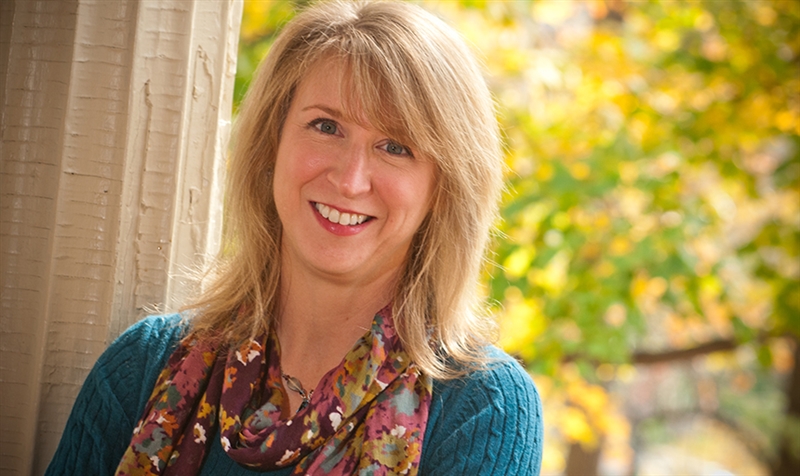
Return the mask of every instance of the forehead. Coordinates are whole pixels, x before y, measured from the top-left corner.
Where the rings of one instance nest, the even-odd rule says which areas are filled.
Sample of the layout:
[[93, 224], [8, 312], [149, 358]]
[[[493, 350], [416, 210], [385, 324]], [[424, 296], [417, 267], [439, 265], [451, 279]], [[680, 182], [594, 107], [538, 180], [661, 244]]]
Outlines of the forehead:
[[358, 104], [353, 104], [353, 98], [346, 93], [350, 75], [341, 61], [328, 60], [318, 62], [311, 66], [301, 78], [296, 89], [292, 103], [293, 109], [302, 110], [316, 107], [327, 111], [334, 115], [350, 121], [363, 122], [365, 118], [362, 107]]
[[299, 81], [292, 102], [292, 109], [302, 109], [313, 105], [322, 106], [335, 110], [342, 119], [378, 130], [410, 146], [416, 143], [413, 139], [414, 135], [395, 103], [400, 100], [394, 88], [386, 81], [381, 80], [381, 73], [372, 71], [352, 58], [327, 58], [314, 62], [306, 71]]

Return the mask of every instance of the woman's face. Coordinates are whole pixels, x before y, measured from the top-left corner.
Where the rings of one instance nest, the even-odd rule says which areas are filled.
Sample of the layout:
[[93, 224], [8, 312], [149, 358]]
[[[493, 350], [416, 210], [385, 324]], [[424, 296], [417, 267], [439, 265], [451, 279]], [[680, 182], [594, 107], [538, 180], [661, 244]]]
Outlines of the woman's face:
[[316, 65], [298, 86], [282, 130], [274, 174], [274, 199], [283, 227], [282, 251], [285, 264], [333, 281], [356, 285], [387, 281], [380, 278], [392, 279], [404, 264], [412, 238], [430, 209], [435, 183], [435, 165], [358, 118], [345, 117], [341, 85], [345, 79], [343, 70], [337, 62], [329, 61]]

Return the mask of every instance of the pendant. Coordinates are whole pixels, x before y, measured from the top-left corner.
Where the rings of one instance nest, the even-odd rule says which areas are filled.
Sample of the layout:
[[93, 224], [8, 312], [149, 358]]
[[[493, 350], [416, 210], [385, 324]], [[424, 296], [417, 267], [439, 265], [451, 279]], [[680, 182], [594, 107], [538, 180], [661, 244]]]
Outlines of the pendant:
[[282, 376], [285, 381], [288, 388], [301, 396], [302, 401], [298, 409], [295, 414], [298, 413], [307, 407], [313, 394], [313, 390], [307, 393], [299, 379], [296, 378], [282, 372]]

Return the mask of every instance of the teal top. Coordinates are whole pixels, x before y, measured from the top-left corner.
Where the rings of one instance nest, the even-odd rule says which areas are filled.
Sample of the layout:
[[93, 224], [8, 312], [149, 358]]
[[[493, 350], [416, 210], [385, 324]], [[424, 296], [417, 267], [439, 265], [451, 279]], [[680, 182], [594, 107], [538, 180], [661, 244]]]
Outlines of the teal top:
[[[538, 475], [541, 463], [543, 433], [541, 403], [531, 378], [517, 362], [497, 348], [491, 347], [490, 354], [495, 359], [486, 370], [475, 371], [460, 380], [434, 382], [433, 395], [421, 458], [420, 476], [449, 475]], [[185, 327], [178, 314], [164, 316], [151, 316], [132, 326], [104, 352], [88, 376], [76, 400], [58, 448], [45, 475], [112, 475], [131, 438], [132, 430], [139, 419], [157, 378], [183, 334]], [[261, 473], [242, 468], [224, 453], [217, 437], [199, 474], [221, 476], [238, 476], [262, 474], [270, 476], [288, 476], [293, 467]]]

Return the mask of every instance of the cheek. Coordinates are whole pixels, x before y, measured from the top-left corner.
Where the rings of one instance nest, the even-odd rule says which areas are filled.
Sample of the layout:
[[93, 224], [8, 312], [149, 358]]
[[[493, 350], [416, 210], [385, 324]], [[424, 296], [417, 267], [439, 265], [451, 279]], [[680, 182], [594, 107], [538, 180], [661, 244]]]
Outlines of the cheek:
[[291, 211], [295, 204], [299, 189], [299, 184], [296, 178], [296, 171], [294, 170], [293, 159], [291, 156], [286, 154], [286, 151], [281, 150], [278, 155], [275, 166], [273, 178], [273, 197], [279, 216], [284, 219], [291, 214]]
[[304, 144], [294, 147], [291, 154], [288, 157], [285, 165], [287, 173], [287, 179], [299, 182], [308, 182], [321, 175], [325, 169], [330, 160], [330, 151], [320, 150], [311, 144]]
[[295, 147], [290, 151], [281, 151], [285, 152], [279, 155], [276, 163], [274, 179], [275, 180], [274, 187], [277, 202], [279, 193], [286, 194], [299, 193], [302, 186], [307, 183], [322, 175], [325, 167], [325, 160], [323, 156], [303, 147]]
[[432, 205], [432, 197], [435, 184], [431, 178], [424, 174], [414, 174], [403, 179], [393, 181], [391, 186], [385, 195], [390, 202], [397, 208], [402, 208], [406, 213], [415, 223], [418, 226], [427, 214]]
[[414, 180], [414, 196], [423, 217], [430, 211], [433, 205], [433, 198], [437, 184], [434, 169], [432, 165], [428, 165], [419, 172]]

